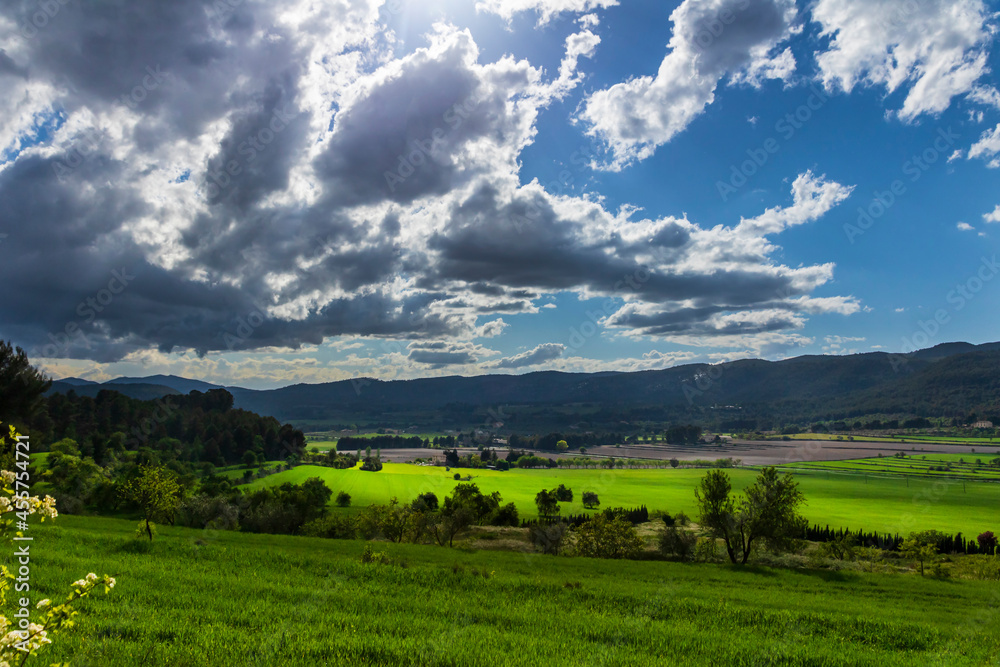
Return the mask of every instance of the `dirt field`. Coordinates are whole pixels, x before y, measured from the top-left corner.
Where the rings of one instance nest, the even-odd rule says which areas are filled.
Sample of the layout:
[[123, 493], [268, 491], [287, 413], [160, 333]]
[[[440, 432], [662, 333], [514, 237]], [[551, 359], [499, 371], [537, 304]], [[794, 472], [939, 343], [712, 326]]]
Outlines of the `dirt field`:
[[[749, 465], [771, 465], [809, 461], [838, 460], [892, 455], [901, 451], [908, 453], [918, 452], [973, 453], [974, 449], [981, 453], [1000, 452], [1000, 445], [975, 446], [910, 443], [805, 440], [763, 442], [734, 440], [721, 445], [677, 446], [660, 444], [654, 445], [632, 445], [619, 447], [596, 447], [588, 450], [586, 456], [666, 460], [676, 458], [683, 460], [704, 459], [710, 460], [729, 457], [736, 458]], [[417, 458], [443, 460], [442, 449], [385, 449], [381, 452], [383, 461], [394, 462], [412, 461]], [[547, 458], [578, 458], [580, 454], [572, 451], [561, 454], [550, 452], [531, 452]], [[458, 448], [462, 456], [476, 452], [476, 448]], [[507, 447], [497, 447], [498, 452], [505, 452]]]
[[901, 451], [908, 453], [919, 452], [971, 453], [977, 449], [980, 453], [1000, 451], [1000, 446], [973, 446], [918, 443], [897, 443], [883, 442], [806, 440], [766, 442], [733, 440], [721, 445], [680, 446], [664, 445], [634, 445], [619, 447], [601, 447], [590, 450], [589, 454], [632, 458], [679, 459], [713, 459], [729, 457], [741, 459], [745, 465], [771, 465], [809, 461], [838, 460], [892, 455]]

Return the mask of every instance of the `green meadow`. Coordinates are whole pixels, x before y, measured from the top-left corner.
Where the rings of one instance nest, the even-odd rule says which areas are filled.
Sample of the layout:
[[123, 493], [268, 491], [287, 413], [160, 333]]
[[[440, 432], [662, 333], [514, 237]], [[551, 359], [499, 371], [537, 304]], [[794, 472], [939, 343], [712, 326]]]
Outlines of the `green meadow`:
[[[563, 514], [586, 512], [581, 501], [584, 490], [598, 493], [602, 507], [646, 505], [650, 510], [681, 511], [696, 517], [694, 488], [707, 471], [703, 469], [550, 469], [501, 471], [458, 469], [447, 472], [441, 467], [386, 463], [381, 472], [364, 472], [357, 468], [342, 470], [318, 466], [301, 466], [263, 478], [241, 488], [249, 490], [287, 482], [300, 483], [311, 477], [321, 477], [335, 494], [342, 490], [351, 495], [354, 509], [388, 502], [393, 496], [405, 502], [428, 490], [442, 497], [449, 494], [457, 482], [452, 478], [455, 472], [471, 477], [484, 493], [499, 492], [505, 502], [515, 502], [522, 517], [537, 516], [534, 500], [537, 491], [564, 484], [574, 490], [574, 501], [561, 504]], [[975, 535], [985, 530], [1000, 532], [1000, 484], [921, 479], [836, 474], [819, 470], [794, 473], [807, 500], [802, 513], [814, 524], [905, 534], [913, 530], [931, 529]], [[728, 469], [735, 492], [743, 489], [753, 481], [758, 471], [750, 469]]]
[[393, 564], [362, 563], [363, 542], [194, 530], [164, 526], [153, 544], [132, 540], [134, 522], [110, 518], [64, 516], [33, 528], [31, 599], [64, 597], [69, 583], [91, 571], [117, 577], [115, 590], [81, 601], [77, 627], [63, 633], [40, 655], [40, 664], [71, 660], [77, 666], [126, 667], [199, 667], [203, 665], [529, 666], [598, 665], [823, 665], [988, 665], [1000, 660], [1000, 589], [995, 582], [942, 581], [910, 575], [833, 572], [645, 561], [610, 561], [386, 543], [372, 545], [392, 558]]

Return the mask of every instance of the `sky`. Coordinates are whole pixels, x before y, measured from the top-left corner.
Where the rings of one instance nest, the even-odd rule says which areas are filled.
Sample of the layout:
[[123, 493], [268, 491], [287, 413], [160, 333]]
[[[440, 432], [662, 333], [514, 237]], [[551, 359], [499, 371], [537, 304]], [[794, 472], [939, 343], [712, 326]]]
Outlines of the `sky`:
[[488, 373], [634, 371], [698, 362], [920, 349], [949, 341], [998, 341], [1000, 202], [1000, 93], [998, 89], [1000, 4], [978, 0], [689, 0], [678, 2], [595, 0], [46, 0], [11, 0], [0, 5], [0, 335], [20, 346], [51, 376], [96, 380], [166, 373], [256, 389], [364, 377], [391, 379]]

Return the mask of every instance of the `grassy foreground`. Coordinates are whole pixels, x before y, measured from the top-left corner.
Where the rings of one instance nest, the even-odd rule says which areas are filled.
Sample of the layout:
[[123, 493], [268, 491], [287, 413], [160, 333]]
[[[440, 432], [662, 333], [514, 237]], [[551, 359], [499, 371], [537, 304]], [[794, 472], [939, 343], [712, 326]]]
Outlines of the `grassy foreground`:
[[64, 594], [67, 584], [89, 571], [116, 576], [119, 585], [109, 595], [84, 600], [81, 622], [46, 649], [39, 664], [71, 659], [74, 666], [337, 665], [875, 665], [985, 665], [1000, 659], [1000, 586], [991, 582], [939, 581], [912, 576], [800, 571], [659, 562], [623, 562], [496, 552], [471, 553], [431, 546], [374, 544], [407, 566], [360, 563], [364, 542], [163, 528], [148, 552], [131, 539], [134, 522], [105, 518], [61, 516], [55, 524], [33, 527], [32, 601]]
[[[807, 501], [802, 513], [815, 524], [905, 534], [914, 530], [932, 529], [976, 535], [987, 529], [1000, 534], [1000, 484], [944, 480], [871, 477], [835, 474], [817, 470], [794, 472]], [[562, 504], [562, 514], [583, 513], [582, 492], [597, 491], [603, 507], [646, 505], [650, 510], [683, 511], [694, 517], [696, 512], [693, 490], [706, 471], [702, 469], [570, 469], [493, 471], [461, 469], [460, 474], [470, 475], [484, 493], [500, 492], [505, 502], [515, 502], [522, 517], [536, 516], [535, 494], [543, 488], [553, 488], [562, 483], [574, 490], [574, 502]], [[358, 469], [340, 470], [317, 466], [300, 466], [256, 481], [243, 488], [253, 489], [286, 482], [300, 483], [311, 477], [321, 477], [335, 494], [342, 489], [351, 495], [354, 508], [386, 502], [394, 496], [405, 502], [428, 490], [441, 497], [450, 494], [456, 482], [444, 468], [388, 463], [380, 473], [363, 472]], [[735, 491], [741, 490], [756, 478], [756, 470], [729, 469]]]

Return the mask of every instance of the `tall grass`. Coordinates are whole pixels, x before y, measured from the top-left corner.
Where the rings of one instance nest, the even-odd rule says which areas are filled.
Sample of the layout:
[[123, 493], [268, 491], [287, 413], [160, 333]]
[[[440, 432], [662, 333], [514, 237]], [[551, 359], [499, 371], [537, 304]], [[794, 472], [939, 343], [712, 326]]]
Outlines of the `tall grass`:
[[656, 562], [621, 562], [497, 552], [470, 552], [428, 546], [376, 544], [391, 564], [361, 563], [365, 543], [293, 537], [206, 532], [165, 526], [153, 545], [132, 540], [133, 523], [115, 519], [65, 516], [34, 530], [32, 598], [55, 597], [70, 582], [89, 571], [114, 575], [119, 583], [110, 596], [87, 599], [80, 624], [46, 651], [44, 663], [73, 659], [73, 665], [131, 666], [240, 665], [836, 665], [993, 664], [1000, 656], [1000, 616], [996, 586], [906, 576], [811, 572]]

